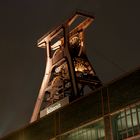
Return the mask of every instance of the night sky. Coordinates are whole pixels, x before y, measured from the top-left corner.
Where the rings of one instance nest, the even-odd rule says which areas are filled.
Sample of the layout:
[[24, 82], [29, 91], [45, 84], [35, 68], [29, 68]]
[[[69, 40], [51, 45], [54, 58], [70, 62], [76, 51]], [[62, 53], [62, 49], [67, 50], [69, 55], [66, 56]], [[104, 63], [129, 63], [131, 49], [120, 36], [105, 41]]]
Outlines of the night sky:
[[1, 0], [0, 3], [0, 136], [4, 135], [16, 129], [28, 124], [32, 113], [45, 70], [45, 50], [36, 47], [37, 40], [53, 27], [59, 25], [64, 21], [77, 9], [90, 12], [96, 17], [95, 22], [86, 30], [86, 47], [88, 56], [97, 74], [104, 84], [119, 76], [140, 66], [140, 1], [138, 0], [63, 0]]

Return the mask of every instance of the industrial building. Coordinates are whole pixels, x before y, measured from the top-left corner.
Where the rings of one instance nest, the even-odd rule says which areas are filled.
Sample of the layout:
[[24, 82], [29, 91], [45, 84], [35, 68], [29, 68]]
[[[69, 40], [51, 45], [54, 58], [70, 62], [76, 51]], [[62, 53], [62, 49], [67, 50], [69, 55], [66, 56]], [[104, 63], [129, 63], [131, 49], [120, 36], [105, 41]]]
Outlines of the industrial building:
[[17, 131], [1, 139], [2, 140], [139, 140], [140, 138], [140, 67], [134, 71], [129, 73], [124, 76], [106, 85], [87, 95], [82, 97], [71, 103], [63, 107], [32, 123], [28, 126]]
[[[41, 88], [39, 92], [31, 120], [29, 125], [0, 139], [1, 140], [140, 140], [140, 68], [138, 68], [132, 72], [127, 73], [121, 77], [105, 85], [103, 85], [89, 61], [85, 51], [84, 34], [85, 30], [94, 20], [94, 16], [80, 12], [76, 12], [73, 16], [64, 23], [50, 32], [49, 32], [38, 41], [38, 47], [44, 48], [47, 53], [46, 71], [45, 72]], [[79, 16], [80, 18], [77, 25], [73, 27], [73, 23]]]

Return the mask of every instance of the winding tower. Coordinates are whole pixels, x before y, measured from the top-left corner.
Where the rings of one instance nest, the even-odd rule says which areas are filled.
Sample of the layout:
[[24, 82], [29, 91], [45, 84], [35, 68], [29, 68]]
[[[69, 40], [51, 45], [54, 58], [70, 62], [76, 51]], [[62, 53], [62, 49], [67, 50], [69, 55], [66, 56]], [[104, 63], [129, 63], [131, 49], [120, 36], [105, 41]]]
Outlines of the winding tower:
[[37, 44], [39, 48], [44, 48], [46, 52], [47, 56], [46, 68], [44, 77], [35, 106], [31, 120], [32, 122], [59, 108], [80, 97], [84, 95], [91, 90], [94, 90], [102, 85], [101, 81], [100, 81], [86, 54], [85, 45], [84, 34], [85, 30], [94, 20], [93, 16], [86, 13], [81, 12], [77, 12], [68, 19], [65, 23], [61, 25], [49, 32], [39, 39]]

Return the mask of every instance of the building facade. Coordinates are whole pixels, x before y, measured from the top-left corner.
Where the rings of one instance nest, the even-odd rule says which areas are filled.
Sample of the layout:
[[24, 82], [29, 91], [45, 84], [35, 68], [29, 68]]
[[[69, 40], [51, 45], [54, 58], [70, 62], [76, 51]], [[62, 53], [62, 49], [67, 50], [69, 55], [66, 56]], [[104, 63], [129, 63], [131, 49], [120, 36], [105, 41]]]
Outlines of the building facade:
[[15, 132], [5, 137], [1, 138], [1, 140], [139, 140], [140, 138], [140, 68], [134, 71], [117, 80], [110, 83], [83, 97], [82, 97], [75, 101], [51, 113], [26, 127]]

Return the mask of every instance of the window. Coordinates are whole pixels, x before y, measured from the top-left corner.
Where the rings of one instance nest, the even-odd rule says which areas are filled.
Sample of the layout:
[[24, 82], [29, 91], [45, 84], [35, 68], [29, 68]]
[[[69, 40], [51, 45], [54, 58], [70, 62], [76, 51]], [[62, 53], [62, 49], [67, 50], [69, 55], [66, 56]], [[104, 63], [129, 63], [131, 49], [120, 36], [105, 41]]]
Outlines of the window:
[[71, 131], [71, 132], [68, 133], [62, 136], [61, 135], [61, 140], [103, 140], [105, 139], [104, 124], [102, 119], [101, 121], [99, 121], [95, 123], [82, 127], [76, 129]]
[[118, 113], [113, 117], [113, 125], [114, 139], [117, 140], [121, 140], [125, 138], [131, 137], [139, 133], [140, 131], [140, 123], [139, 125], [140, 119], [140, 106], [135, 105], [135, 106], [127, 108], [128, 109], [124, 109]]

